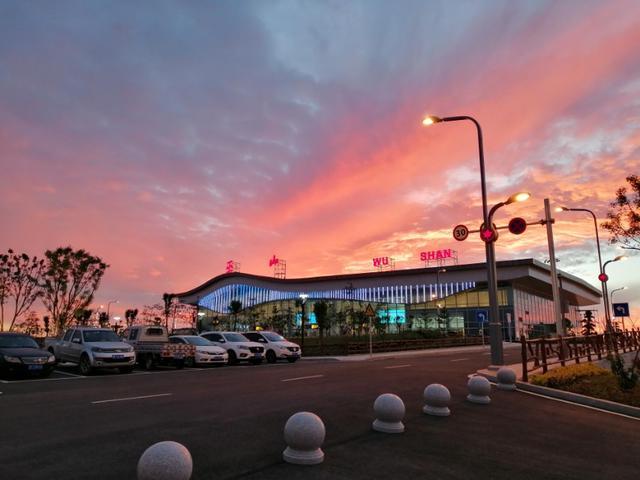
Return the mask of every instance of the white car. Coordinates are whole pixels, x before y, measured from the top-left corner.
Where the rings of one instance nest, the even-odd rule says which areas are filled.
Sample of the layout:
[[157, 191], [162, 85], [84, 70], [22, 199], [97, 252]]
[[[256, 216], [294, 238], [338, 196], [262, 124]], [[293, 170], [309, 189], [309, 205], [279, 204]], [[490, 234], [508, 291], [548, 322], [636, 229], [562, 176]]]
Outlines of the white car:
[[226, 350], [214, 344], [205, 338], [194, 335], [177, 335], [169, 337], [169, 342], [175, 344], [185, 344], [192, 345], [196, 347], [193, 363], [195, 366], [216, 365], [225, 365], [228, 361], [228, 354]]
[[228, 354], [228, 360], [229, 364], [236, 364], [242, 361], [247, 361], [253, 364], [258, 364], [262, 363], [264, 355], [264, 347], [260, 344], [251, 341], [242, 334], [234, 332], [203, 332], [199, 335], [208, 340], [214, 344], [227, 350]]
[[269, 331], [256, 331], [243, 333], [247, 338], [264, 346], [266, 351], [265, 355], [267, 362], [274, 363], [279, 359], [285, 359], [292, 363], [298, 360], [301, 356], [301, 351], [300, 346], [287, 340], [277, 333]]

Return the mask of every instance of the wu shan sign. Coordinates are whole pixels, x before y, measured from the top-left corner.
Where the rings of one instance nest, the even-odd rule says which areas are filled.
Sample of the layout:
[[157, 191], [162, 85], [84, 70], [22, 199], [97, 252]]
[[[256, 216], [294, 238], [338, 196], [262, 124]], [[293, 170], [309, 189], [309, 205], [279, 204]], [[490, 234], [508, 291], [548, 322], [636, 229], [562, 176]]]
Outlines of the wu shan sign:
[[420, 261], [440, 260], [452, 258], [452, 249], [443, 249], [441, 250], [436, 250], [430, 251], [420, 252]]

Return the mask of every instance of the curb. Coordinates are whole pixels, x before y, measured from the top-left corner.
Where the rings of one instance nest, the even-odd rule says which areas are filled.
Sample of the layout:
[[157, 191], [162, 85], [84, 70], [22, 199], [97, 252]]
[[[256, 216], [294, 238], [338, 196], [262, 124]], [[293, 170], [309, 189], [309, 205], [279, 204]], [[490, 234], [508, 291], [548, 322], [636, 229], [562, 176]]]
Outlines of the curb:
[[[535, 385], [517, 380], [516, 385], [518, 390], [535, 393], [539, 395], [562, 400], [567, 402], [599, 409], [640, 419], [640, 408], [606, 400], [566, 391]], [[476, 372], [482, 376], [493, 382], [497, 381], [497, 376], [480, 371]]]

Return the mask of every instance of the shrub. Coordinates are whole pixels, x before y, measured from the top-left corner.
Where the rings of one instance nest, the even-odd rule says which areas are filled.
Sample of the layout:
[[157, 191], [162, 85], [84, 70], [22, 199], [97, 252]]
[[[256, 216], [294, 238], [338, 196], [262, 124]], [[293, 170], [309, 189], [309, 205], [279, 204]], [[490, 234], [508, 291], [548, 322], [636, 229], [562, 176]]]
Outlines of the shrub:
[[608, 359], [610, 363], [612, 373], [616, 376], [621, 389], [626, 391], [631, 390], [635, 387], [639, 380], [639, 376], [636, 370], [638, 355], [636, 355], [636, 359], [629, 368], [625, 368], [624, 359], [617, 353], [615, 356], [609, 356]]
[[590, 363], [575, 365], [554, 369], [549, 371], [545, 374], [537, 375], [533, 375], [530, 381], [532, 384], [554, 388], [569, 385], [583, 378], [600, 375], [607, 375], [609, 372], [605, 369]]

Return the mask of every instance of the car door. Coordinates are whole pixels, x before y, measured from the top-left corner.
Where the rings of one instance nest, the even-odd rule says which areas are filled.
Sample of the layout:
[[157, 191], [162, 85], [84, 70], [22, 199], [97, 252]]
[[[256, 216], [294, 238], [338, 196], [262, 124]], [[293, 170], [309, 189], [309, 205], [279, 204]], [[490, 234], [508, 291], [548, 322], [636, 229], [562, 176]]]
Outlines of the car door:
[[68, 356], [70, 361], [75, 362], [79, 362], [83, 347], [83, 341], [82, 334], [81, 330], [75, 330], [71, 338], [71, 342], [69, 344]]
[[65, 333], [63, 337], [59, 342], [57, 349], [54, 350], [59, 358], [59, 360], [65, 361], [69, 360], [71, 340], [73, 334], [76, 329], [68, 329]]

